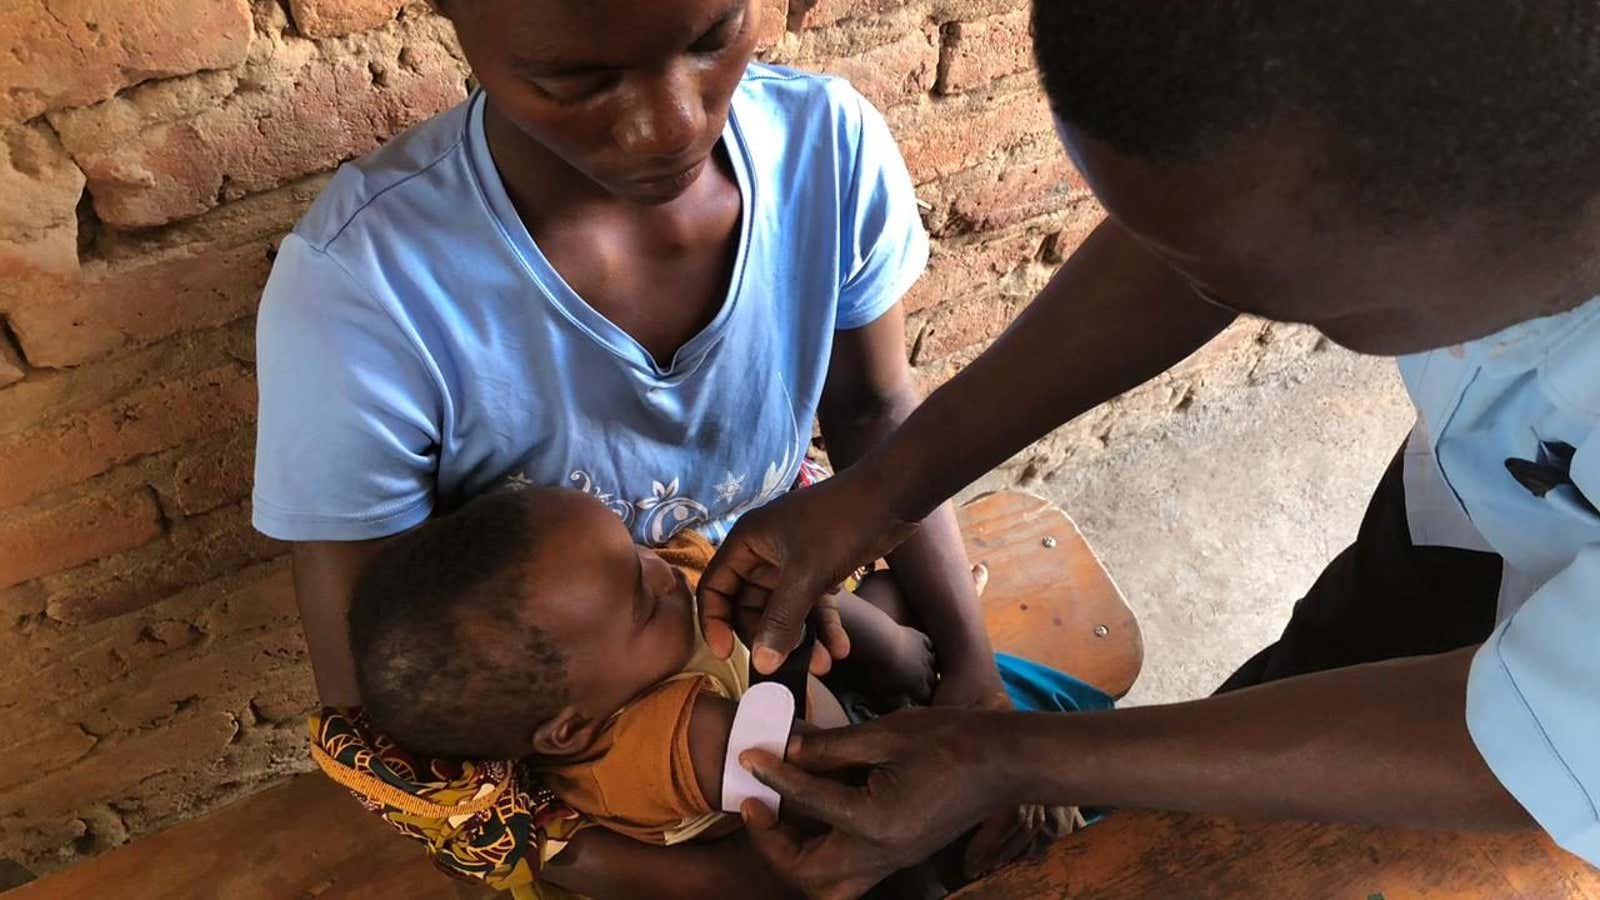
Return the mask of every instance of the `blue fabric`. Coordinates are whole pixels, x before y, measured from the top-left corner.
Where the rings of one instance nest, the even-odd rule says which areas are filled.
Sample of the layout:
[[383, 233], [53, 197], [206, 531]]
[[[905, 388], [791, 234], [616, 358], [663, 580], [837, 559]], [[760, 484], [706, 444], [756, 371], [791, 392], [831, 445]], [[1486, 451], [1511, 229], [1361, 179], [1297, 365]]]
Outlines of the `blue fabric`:
[[1102, 691], [1069, 675], [1032, 661], [1002, 653], [995, 653], [996, 663], [1006, 690], [1015, 708], [1026, 712], [1077, 712], [1106, 710], [1114, 707], [1114, 699]]
[[[1525, 322], [1475, 342], [1402, 359], [1400, 368], [1419, 410], [1419, 434], [1407, 459], [1407, 509], [1414, 544], [1490, 549], [1505, 559], [1497, 628], [1475, 657], [1463, 706], [1473, 741], [1498, 778], [1560, 845], [1593, 864], [1600, 864], [1600, 647], [1600, 393], [1600, 298], [1562, 315]], [[1530, 490], [1507, 466], [1508, 459], [1539, 467], [1550, 479]]]
[[[1091, 712], [1114, 708], [1114, 698], [1097, 688], [1071, 676], [1033, 661], [1003, 653], [996, 653], [995, 658], [1004, 686], [1015, 708], [1026, 712]], [[1080, 812], [1086, 823], [1093, 824], [1111, 810], [1082, 808]]]
[[339, 173], [280, 249], [257, 322], [260, 413], [254, 506], [254, 525], [270, 536], [291, 541], [371, 539], [393, 534], [506, 481], [575, 487], [593, 493], [625, 519], [640, 543], [658, 545], [689, 526], [719, 542], [740, 512], [765, 503], [790, 487], [807, 449], [836, 330], [865, 327], [891, 309], [924, 269], [928, 248], [910, 178], [882, 117], [843, 81], [754, 64], [735, 93], [723, 139], [743, 196], [742, 230], [729, 294], [712, 322], [663, 368], [636, 341], [584, 302], [545, 259], [511, 204], [484, 138], [481, 95], [417, 127]]

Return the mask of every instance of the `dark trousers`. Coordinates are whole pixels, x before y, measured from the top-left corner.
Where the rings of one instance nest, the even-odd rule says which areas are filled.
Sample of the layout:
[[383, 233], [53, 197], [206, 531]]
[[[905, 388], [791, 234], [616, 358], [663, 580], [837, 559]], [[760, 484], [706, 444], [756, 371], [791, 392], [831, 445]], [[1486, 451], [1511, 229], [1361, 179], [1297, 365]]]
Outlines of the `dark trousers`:
[[1485, 641], [1495, 626], [1502, 562], [1498, 555], [1451, 548], [1412, 546], [1405, 502], [1402, 449], [1383, 476], [1371, 500], [1356, 541], [1328, 566], [1306, 596], [1298, 602], [1282, 637], [1249, 660], [1218, 689], [1219, 693], [1303, 674], [1388, 659], [1442, 653]]

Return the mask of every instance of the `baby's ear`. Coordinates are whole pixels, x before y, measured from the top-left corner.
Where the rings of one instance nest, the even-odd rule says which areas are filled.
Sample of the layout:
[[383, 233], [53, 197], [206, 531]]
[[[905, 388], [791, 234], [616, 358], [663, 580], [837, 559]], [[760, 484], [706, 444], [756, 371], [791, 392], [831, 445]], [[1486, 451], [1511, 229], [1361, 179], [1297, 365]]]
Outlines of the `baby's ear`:
[[600, 722], [589, 716], [576, 706], [568, 705], [538, 726], [532, 736], [532, 750], [536, 755], [553, 758], [561, 758], [576, 755], [591, 746], [599, 731]]

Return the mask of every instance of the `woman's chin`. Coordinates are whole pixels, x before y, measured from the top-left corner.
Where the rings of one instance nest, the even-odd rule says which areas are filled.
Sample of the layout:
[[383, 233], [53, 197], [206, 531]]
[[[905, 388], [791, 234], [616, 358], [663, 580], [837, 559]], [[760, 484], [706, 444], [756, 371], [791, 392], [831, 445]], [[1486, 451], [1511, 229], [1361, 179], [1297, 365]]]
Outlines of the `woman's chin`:
[[614, 183], [611, 188], [613, 193], [622, 198], [641, 205], [663, 205], [682, 197], [699, 179], [706, 169], [707, 160], [703, 160], [688, 169], [675, 175], [657, 178], [633, 179]]

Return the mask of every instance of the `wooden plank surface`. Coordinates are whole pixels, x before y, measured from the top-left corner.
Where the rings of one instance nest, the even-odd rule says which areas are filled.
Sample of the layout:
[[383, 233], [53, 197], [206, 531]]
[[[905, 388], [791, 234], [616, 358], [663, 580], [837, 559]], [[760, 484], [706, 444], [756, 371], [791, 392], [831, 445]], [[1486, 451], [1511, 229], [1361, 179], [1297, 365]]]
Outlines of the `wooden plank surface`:
[[1561, 851], [1541, 833], [1467, 834], [1391, 830], [1281, 822], [1250, 822], [1168, 813], [1120, 811], [1098, 824], [1055, 845], [1043, 860], [1006, 869], [957, 894], [958, 900], [1030, 900], [1136, 900], [1140, 898], [1183, 898], [1187, 900], [1235, 900], [1242, 897], [1293, 900], [1480, 898], [1487, 900], [1600, 900], [1600, 871]]
[[1038, 497], [1009, 490], [980, 497], [957, 511], [970, 559], [988, 564], [991, 579], [984, 601], [985, 621], [995, 648], [1063, 670], [1119, 698], [1131, 688], [1143, 663], [1143, 644], [1137, 621], [1116, 585], [1065, 512]]
[[180, 824], [3, 894], [4, 900], [188, 900], [391, 900], [459, 900], [463, 897], [497, 895], [458, 883], [431, 866], [420, 847], [362, 809], [347, 792], [318, 773], [308, 773], [233, 804], [213, 814]]

